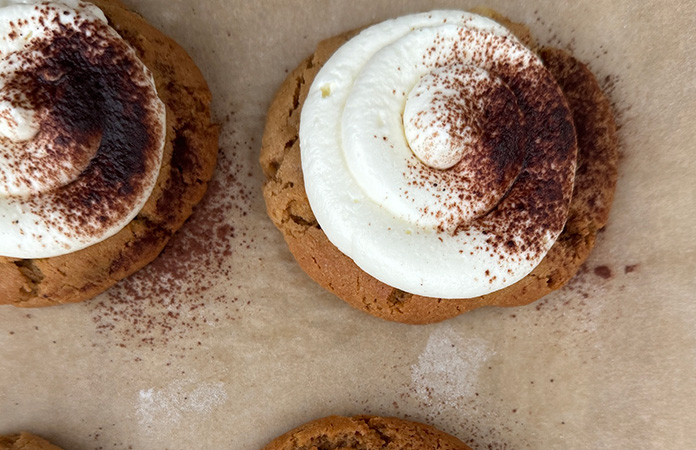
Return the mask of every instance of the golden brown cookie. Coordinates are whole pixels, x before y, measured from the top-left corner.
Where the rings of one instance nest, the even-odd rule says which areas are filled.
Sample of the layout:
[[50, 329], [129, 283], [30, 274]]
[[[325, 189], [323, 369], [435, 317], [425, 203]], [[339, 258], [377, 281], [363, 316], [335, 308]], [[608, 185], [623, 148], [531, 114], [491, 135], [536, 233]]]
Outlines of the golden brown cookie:
[[[483, 306], [517, 306], [530, 303], [561, 287], [572, 277], [589, 254], [599, 230], [606, 224], [616, 182], [618, 157], [616, 129], [610, 105], [589, 69], [565, 51], [556, 49], [544, 49], [539, 53], [562, 89], [568, 101], [578, 135], [578, 159], [575, 185], [567, 223], [563, 232], [541, 263], [527, 276], [512, 286], [490, 294], [470, 299], [438, 299], [410, 294], [382, 283], [361, 270], [353, 261], [331, 244], [314, 217], [304, 189], [298, 134], [301, 108], [311, 83], [321, 67], [338, 48], [359, 31], [351, 31], [321, 42], [314, 53], [289, 74], [277, 93], [269, 110], [263, 140], [260, 161], [266, 178], [263, 189], [269, 216], [284, 236], [290, 250], [304, 271], [319, 284], [356, 308], [383, 319], [404, 323], [421, 324], [437, 322]], [[518, 24], [510, 28], [529, 45], [533, 45], [528, 29]], [[510, 22], [494, 17], [508, 27]]]
[[313, 421], [299, 427], [273, 440], [262, 450], [293, 450], [326, 449], [357, 450], [431, 450], [435, 449], [446, 450], [471, 450], [464, 443], [454, 437], [425, 424], [394, 418], [385, 418], [365, 415], [352, 417], [332, 416]]
[[80, 251], [62, 256], [42, 259], [17, 259], [0, 257], [0, 303], [24, 307], [35, 307], [82, 301], [93, 297], [149, 263], [161, 252], [175, 231], [181, 227], [203, 195], [212, 176], [217, 156], [218, 127], [212, 124], [210, 108], [211, 94], [201, 73], [189, 56], [179, 45], [147, 23], [141, 16], [127, 10], [118, 0], [92, 0], [103, 11], [111, 25], [136, 51], [139, 57], [152, 72], [158, 92], [167, 110], [167, 128], [163, 162], [156, 186], [145, 206], [132, 222], [111, 238]]
[[22, 432], [18, 434], [1, 436], [0, 437], [0, 450], [62, 450], [62, 449], [37, 436], [27, 432]]

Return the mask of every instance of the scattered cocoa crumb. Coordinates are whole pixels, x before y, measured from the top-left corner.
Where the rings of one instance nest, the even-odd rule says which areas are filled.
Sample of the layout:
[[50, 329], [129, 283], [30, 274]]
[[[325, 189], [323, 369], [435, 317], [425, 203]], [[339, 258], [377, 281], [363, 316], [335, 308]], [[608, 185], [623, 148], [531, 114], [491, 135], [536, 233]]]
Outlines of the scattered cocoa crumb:
[[624, 266], [624, 273], [626, 274], [631, 273], [635, 271], [639, 268], [639, 264], [631, 264], [633, 265], [628, 265]]
[[607, 266], [606, 265], [602, 265], [594, 268], [594, 274], [604, 279], [609, 279], [612, 277], [612, 273], [611, 269]]

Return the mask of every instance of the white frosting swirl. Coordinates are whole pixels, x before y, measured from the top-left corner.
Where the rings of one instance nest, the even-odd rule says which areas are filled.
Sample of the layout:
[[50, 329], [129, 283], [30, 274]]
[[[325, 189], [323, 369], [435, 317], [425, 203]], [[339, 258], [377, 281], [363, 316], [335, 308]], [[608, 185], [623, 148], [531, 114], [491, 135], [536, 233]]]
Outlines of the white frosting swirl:
[[[563, 96], [536, 55], [519, 42], [509, 31], [492, 20], [459, 11], [435, 11], [395, 19], [370, 27], [337, 50], [316, 76], [303, 106], [300, 127], [300, 143], [305, 186], [313, 212], [329, 240], [366, 272], [387, 284], [410, 293], [438, 298], [469, 298], [493, 292], [517, 282], [538, 265], [563, 228], [572, 189], [575, 147], [574, 132]], [[536, 190], [550, 199], [548, 207], [527, 195]], [[562, 111], [560, 118], [544, 117], [543, 108]], [[542, 126], [552, 130], [529, 139]], [[557, 156], [539, 157], [541, 150]]]
[[[165, 109], [157, 94], [151, 73], [138, 59], [133, 49], [109, 26], [103, 12], [94, 5], [75, 0], [42, 1], [38, 0], [0, 0], [0, 255], [21, 258], [37, 258], [50, 257], [76, 251], [106, 239], [121, 230], [142, 208], [155, 185], [163, 152], [165, 131]], [[130, 133], [143, 141], [131, 151], [144, 153], [127, 161], [119, 161], [120, 156], [107, 156], [107, 151], [129, 156], [130, 143], [119, 137]], [[90, 64], [112, 64], [114, 67], [90, 68]]]

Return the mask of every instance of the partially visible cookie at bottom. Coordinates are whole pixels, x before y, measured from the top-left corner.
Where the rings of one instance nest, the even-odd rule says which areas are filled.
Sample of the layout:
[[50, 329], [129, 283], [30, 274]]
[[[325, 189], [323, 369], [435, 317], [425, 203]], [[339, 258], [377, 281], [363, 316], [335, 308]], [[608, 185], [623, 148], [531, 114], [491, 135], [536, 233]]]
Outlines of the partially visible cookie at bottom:
[[211, 94], [203, 75], [183, 48], [148, 23], [140, 16], [130, 11], [118, 0], [92, 0], [104, 13], [112, 27], [134, 48], [139, 58], [152, 73], [159, 97], [166, 106], [166, 137], [162, 164], [156, 185], [143, 209], [126, 227], [110, 238], [79, 251], [58, 257], [34, 259], [19, 259], [0, 256], [0, 305], [8, 304], [20, 307], [42, 307], [82, 301], [92, 298], [146, 265], [156, 258], [173, 235], [191, 214], [194, 206], [202, 199], [213, 173], [218, 153], [218, 126], [211, 122]]
[[387, 418], [374, 416], [362, 415], [353, 417], [331, 416], [313, 421], [292, 430], [280, 436], [267, 445], [263, 450], [295, 450], [318, 449], [368, 450], [430, 450], [434, 449], [447, 450], [472, 450], [458, 439], [431, 426], [397, 418]]
[[[383, 283], [366, 273], [329, 241], [312, 212], [305, 190], [300, 156], [299, 127], [302, 106], [313, 80], [322, 66], [340, 46], [360, 31], [355, 30], [320, 42], [315, 52], [290, 73], [279, 89], [269, 109], [262, 145], [260, 162], [266, 178], [263, 191], [269, 217], [281, 232], [291, 252], [303, 270], [316, 282], [354, 307], [382, 319], [403, 323], [420, 324], [439, 322], [483, 306], [518, 306], [530, 303], [563, 286], [576, 272], [589, 255], [599, 231], [606, 225], [617, 179], [618, 145], [612, 109], [594, 76], [586, 66], [564, 50], [544, 48], [538, 52], [561, 88], [568, 102], [578, 135], [578, 154], [575, 184], [567, 222], [561, 235], [542, 261], [529, 275], [511, 286], [484, 296], [466, 299], [443, 299], [413, 295]], [[535, 46], [526, 27], [517, 24], [513, 29], [530, 46]], [[508, 27], [510, 22], [497, 18]]]
[[63, 450], [59, 447], [54, 445], [40, 437], [27, 432], [19, 432], [21, 433], [10, 435], [0, 435], [0, 450]]

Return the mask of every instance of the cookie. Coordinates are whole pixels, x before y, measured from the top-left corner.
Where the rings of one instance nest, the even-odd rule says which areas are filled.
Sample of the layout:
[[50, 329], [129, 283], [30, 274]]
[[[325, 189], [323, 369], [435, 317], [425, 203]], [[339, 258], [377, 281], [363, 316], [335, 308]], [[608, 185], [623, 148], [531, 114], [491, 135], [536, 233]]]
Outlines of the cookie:
[[[618, 157], [616, 129], [610, 105], [589, 69], [563, 50], [547, 48], [541, 50], [540, 55], [557, 81], [568, 101], [578, 135], [578, 156], [576, 178], [569, 215], [563, 232], [542, 261], [531, 273], [513, 285], [487, 295], [468, 299], [442, 299], [413, 295], [385, 284], [367, 274], [330, 242], [315, 219], [304, 188], [298, 133], [301, 108], [311, 83], [321, 67], [338, 48], [356, 34], [358, 30], [348, 32], [321, 42], [314, 53], [290, 73], [278, 91], [269, 109], [260, 158], [265, 177], [263, 192], [270, 218], [283, 235], [290, 250], [304, 271], [319, 284], [354, 307], [379, 318], [403, 323], [420, 324], [438, 322], [484, 306], [517, 306], [530, 303], [561, 287], [574, 275], [593, 247], [598, 231], [606, 224], [616, 182]], [[529, 45], [534, 45], [527, 29], [518, 25], [512, 29]]]
[[0, 450], [62, 450], [62, 449], [37, 436], [27, 432], [22, 432], [18, 434], [1, 436], [0, 437]]
[[118, 0], [94, 0], [93, 3], [103, 10], [110, 24], [135, 50], [141, 60], [151, 70], [160, 98], [166, 106], [166, 140], [163, 159], [156, 186], [142, 210], [128, 225], [115, 235], [97, 244], [82, 250], [62, 256], [39, 259], [21, 259], [0, 257], [0, 303], [23, 307], [36, 307], [83, 301], [93, 297], [154, 260], [174, 234], [191, 214], [194, 206], [202, 199], [213, 172], [217, 156], [218, 127], [211, 123], [210, 101], [211, 95], [203, 76], [186, 52], [172, 40], [147, 23], [141, 16], [127, 10]]
[[365, 415], [352, 417], [332, 416], [313, 421], [299, 427], [277, 438], [267, 445], [263, 450], [287, 450], [332, 449], [357, 450], [407, 450], [430, 450], [434, 449], [447, 450], [469, 450], [471, 449], [458, 439], [431, 426], [419, 423], [396, 418], [387, 418]]

